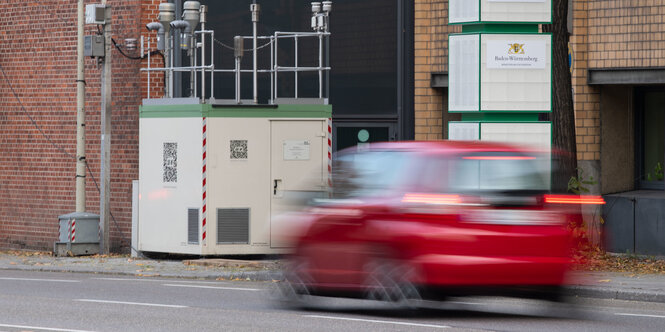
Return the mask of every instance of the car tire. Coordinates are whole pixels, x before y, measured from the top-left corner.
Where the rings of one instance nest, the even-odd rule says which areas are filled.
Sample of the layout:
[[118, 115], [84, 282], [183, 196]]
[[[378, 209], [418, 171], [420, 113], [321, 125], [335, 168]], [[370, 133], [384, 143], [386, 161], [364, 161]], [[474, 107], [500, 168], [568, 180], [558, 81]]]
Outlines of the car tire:
[[282, 268], [282, 272], [278, 279], [275, 279], [271, 286], [270, 292], [272, 298], [278, 301], [283, 305], [294, 307], [305, 307], [309, 304], [311, 278], [309, 278], [306, 272], [307, 262], [303, 259], [296, 258], [284, 263]]
[[421, 298], [420, 291], [413, 281], [416, 272], [413, 267], [393, 259], [376, 258], [366, 265], [367, 277], [365, 284], [365, 298], [371, 300], [382, 301], [390, 303], [400, 307], [411, 309], [417, 308]]

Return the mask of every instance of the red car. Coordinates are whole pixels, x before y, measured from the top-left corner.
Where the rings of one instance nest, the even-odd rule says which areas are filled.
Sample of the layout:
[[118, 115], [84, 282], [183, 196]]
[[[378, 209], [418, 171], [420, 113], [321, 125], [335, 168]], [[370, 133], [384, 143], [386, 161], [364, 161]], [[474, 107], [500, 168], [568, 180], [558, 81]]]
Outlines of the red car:
[[357, 297], [406, 303], [422, 299], [444, 299], [449, 296], [472, 295], [511, 295], [557, 300], [566, 281], [566, 275], [571, 263], [571, 233], [566, 224], [579, 217], [580, 204], [603, 204], [602, 198], [593, 196], [553, 195], [549, 193], [551, 169], [550, 153], [498, 143], [441, 141], [437, 142], [402, 142], [373, 144], [368, 148], [343, 151], [334, 160], [331, 199], [321, 199], [298, 218], [305, 221], [296, 238], [295, 249], [284, 274], [286, 282], [280, 283], [282, 294], [293, 300], [301, 299], [303, 295]]

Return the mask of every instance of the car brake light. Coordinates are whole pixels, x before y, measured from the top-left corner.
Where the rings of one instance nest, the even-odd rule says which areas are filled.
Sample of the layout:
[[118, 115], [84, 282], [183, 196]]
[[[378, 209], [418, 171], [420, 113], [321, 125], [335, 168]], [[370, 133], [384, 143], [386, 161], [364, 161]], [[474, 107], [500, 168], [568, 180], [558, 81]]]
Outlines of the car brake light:
[[459, 195], [451, 194], [438, 194], [416, 193], [406, 193], [402, 199], [402, 203], [419, 203], [441, 205], [446, 205], [461, 204], [462, 200]]
[[463, 159], [474, 160], [532, 160], [536, 159], [535, 157], [531, 156], [465, 156], [461, 158]]
[[544, 197], [545, 203], [562, 204], [582, 204], [597, 205], [601, 205], [605, 204], [604, 199], [600, 196], [585, 196], [563, 195], [545, 195]]

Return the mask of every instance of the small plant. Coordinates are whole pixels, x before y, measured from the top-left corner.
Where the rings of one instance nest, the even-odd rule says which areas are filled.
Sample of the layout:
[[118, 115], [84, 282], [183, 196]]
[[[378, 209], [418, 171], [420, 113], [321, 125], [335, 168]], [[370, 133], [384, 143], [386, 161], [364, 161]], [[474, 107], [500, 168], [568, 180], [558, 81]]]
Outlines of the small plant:
[[650, 181], [663, 181], [664, 177], [663, 168], [663, 166], [661, 162], [657, 162], [657, 163], [654, 167], [653, 174], [654, 172], [654, 176], [653, 177], [650, 171], [647, 175], [647, 180]]
[[567, 191], [577, 194], [587, 193], [591, 192], [587, 186], [597, 184], [597, 181], [591, 175], [588, 179], [584, 178], [583, 170], [578, 168], [578, 177], [573, 176], [569, 179], [568, 184]]

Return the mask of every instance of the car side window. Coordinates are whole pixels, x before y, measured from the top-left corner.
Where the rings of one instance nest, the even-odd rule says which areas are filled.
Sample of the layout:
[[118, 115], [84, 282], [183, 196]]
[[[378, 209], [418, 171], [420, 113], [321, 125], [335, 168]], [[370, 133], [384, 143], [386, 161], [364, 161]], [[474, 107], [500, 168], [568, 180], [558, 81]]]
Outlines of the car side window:
[[450, 163], [451, 162], [449, 158], [444, 156], [438, 156], [434, 157], [430, 156], [425, 156], [419, 160], [420, 168], [418, 178], [418, 186], [417, 190], [421, 192], [432, 193], [444, 193], [448, 192], [448, 184], [451, 170]]

